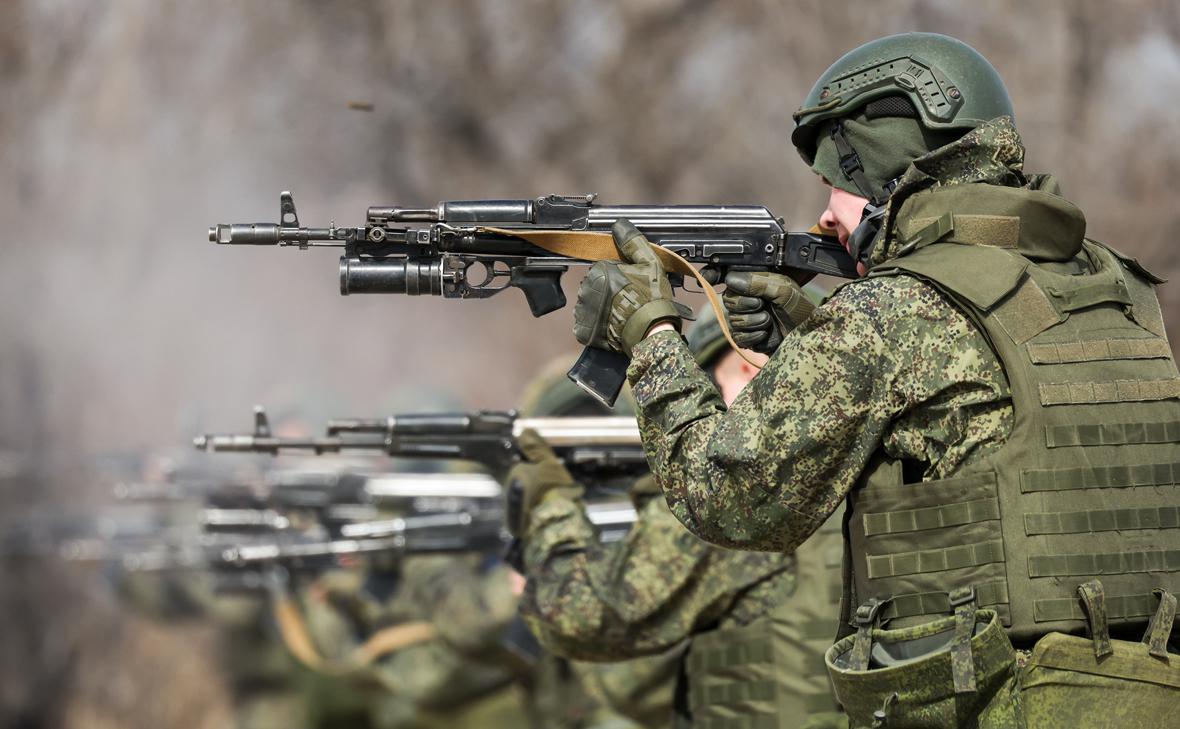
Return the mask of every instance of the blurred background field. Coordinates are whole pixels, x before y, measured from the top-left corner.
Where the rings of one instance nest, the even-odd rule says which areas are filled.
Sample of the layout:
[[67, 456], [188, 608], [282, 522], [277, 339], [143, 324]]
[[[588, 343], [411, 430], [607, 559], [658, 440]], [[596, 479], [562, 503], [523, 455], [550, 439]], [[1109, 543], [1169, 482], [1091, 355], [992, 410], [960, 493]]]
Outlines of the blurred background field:
[[[184, 446], [197, 431], [245, 428], [254, 402], [318, 422], [335, 415], [380, 415], [395, 407], [510, 407], [540, 362], [572, 347], [570, 310], [533, 321], [516, 291], [482, 303], [387, 297], [339, 297], [332, 252], [215, 248], [204, 233], [215, 222], [276, 219], [279, 190], [293, 190], [304, 225], [358, 224], [370, 204], [425, 206], [447, 199], [598, 193], [603, 202], [765, 204], [797, 228], [813, 223], [824, 193], [787, 144], [791, 113], [816, 76], [843, 51], [878, 35], [917, 29], [955, 34], [989, 56], [1008, 83], [1029, 152], [1027, 169], [1054, 173], [1088, 215], [1089, 235], [1119, 247], [1167, 278], [1180, 272], [1174, 241], [1180, 236], [1180, 5], [1170, 0], [976, 0], [877, 0], [871, 4], [820, 0], [571, 0], [352, 0], [5, 0], [0, 12], [0, 514], [102, 497], [94, 459]], [[168, 631], [122, 614], [104, 592], [54, 566], [0, 563], [0, 725], [16, 727], [221, 726], [227, 716], [202, 625]], [[1160, 292], [1175, 337], [1180, 319], [1180, 289], [1166, 284]]]

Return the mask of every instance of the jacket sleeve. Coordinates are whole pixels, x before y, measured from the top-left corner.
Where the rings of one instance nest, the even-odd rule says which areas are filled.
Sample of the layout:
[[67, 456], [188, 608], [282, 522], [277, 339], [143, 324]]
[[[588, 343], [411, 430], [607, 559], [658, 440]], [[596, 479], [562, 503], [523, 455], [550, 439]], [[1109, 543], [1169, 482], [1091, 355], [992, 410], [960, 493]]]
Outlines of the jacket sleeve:
[[708, 377], [695, 364], [684, 342], [672, 332], [657, 333], [637, 345], [628, 375], [639, 409], [638, 417], [648, 460], [676, 517], [699, 537], [717, 544], [744, 549], [784, 551], [793, 549], [825, 521], [856, 483], [876, 452], [922, 464], [928, 477], [939, 477], [973, 453], [1005, 439], [1012, 406], [1002, 368], [977, 329], [933, 288], [911, 277], [881, 277], [859, 280], [843, 287], [787, 337], [768, 363], [727, 410]]
[[561, 496], [546, 499], [533, 513], [533, 525], [525, 551], [527, 585], [521, 609], [544, 646], [558, 654], [578, 660], [615, 660], [658, 653], [721, 620], [743, 593], [753, 585], [789, 569], [789, 559], [781, 555], [727, 553], [697, 539], [672, 516], [660, 497], [652, 498], [640, 508], [637, 522], [624, 540], [610, 544], [600, 544], [580, 501]]

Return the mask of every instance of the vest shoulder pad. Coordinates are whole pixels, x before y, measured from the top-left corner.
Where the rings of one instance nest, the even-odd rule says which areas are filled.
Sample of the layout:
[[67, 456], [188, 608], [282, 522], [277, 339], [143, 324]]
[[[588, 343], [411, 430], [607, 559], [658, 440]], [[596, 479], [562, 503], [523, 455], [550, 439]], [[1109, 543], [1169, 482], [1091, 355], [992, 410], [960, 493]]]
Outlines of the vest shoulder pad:
[[1157, 285], [1166, 283], [1167, 279], [1157, 275], [1147, 269], [1136, 259], [1104, 243], [1090, 239], [1085, 239], [1090, 243], [1099, 246], [1114, 255], [1126, 269], [1153, 284]]
[[1019, 285], [1029, 264], [1028, 260], [1005, 250], [981, 246], [935, 243], [897, 259], [887, 261], [870, 272], [869, 276], [890, 275], [909, 273], [934, 282], [983, 310], [989, 310]]

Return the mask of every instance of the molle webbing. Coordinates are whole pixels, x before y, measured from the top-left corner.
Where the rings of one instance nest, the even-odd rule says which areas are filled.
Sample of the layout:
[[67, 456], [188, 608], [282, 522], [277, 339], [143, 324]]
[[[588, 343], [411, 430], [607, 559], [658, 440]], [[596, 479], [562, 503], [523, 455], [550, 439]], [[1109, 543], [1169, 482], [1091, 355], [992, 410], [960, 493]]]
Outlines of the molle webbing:
[[1050, 425], [1045, 427], [1046, 448], [1087, 446], [1180, 443], [1180, 420], [1161, 422], [1102, 423], [1079, 425]]
[[1167, 341], [1163, 339], [1108, 339], [1081, 340], [1040, 344], [1030, 344], [1027, 349], [1031, 361], [1035, 364], [1053, 364], [1130, 359], [1166, 358], [1171, 356], [1171, 351]]
[[[1106, 595], [1105, 600], [1105, 611], [1109, 619], [1145, 618], [1155, 613], [1159, 604], [1159, 599], [1154, 593], [1128, 595]], [[1067, 598], [1043, 599], [1034, 602], [1035, 619], [1039, 622], [1047, 622], [1083, 620], [1086, 614], [1082, 603], [1074, 597]]]
[[1147, 529], [1180, 528], [1180, 507], [1174, 506], [1104, 509], [1064, 512], [1029, 513], [1024, 515], [1025, 533], [1029, 535], [1052, 534], [1072, 534], [1111, 531], [1129, 531]]
[[[921, 593], [912, 593], [895, 596], [880, 612], [881, 621], [924, 615], [947, 614], [951, 609], [949, 593], [944, 591], [936, 591]], [[976, 585], [976, 604], [981, 607], [993, 607], [1007, 604], [1009, 600], [1006, 582], [992, 582]]]
[[1171, 572], [1180, 571], [1180, 550], [1149, 550], [1145, 551], [1125, 551], [1105, 553], [1061, 554], [1029, 556], [1028, 561], [1028, 572], [1030, 577], [1093, 576], [1147, 572]]
[[1143, 402], [1180, 398], [1180, 377], [1155, 380], [1121, 380], [1102, 382], [1041, 383], [1038, 387], [1041, 404], [1047, 406], [1071, 404], [1089, 404]]
[[1172, 463], [1130, 465], [1096, 466], [1069, 468], [1034, 469], [1020, 471], [1020, 490], [1024, 493], [1094, 489], [1125, 488], [1148, 486], [1173, 486], [1180, 483], [1180, 462]]
[[1003, 543], [1000, 539], [936, 549], [906, 552], [867, 557], [867, 575], [870, 579], [960, 569], [1004, 561]]
[[948, 504], [934, 507], [880, 513], [866, 514], [864, 518], [864, 528], [867, 536], [911, 532], [966, 524], [981, 521], [999, 519], [999, 501], [993, 497], [978, 500]]
[[949, 591], [974, 586], [979, 606], [993, 606], [1013, 639], [1027, 644], [1052, 631], [1075, 633], [1085, 630], [1086, 610], [1076, 588], [1099, 577], [1108, 592], [1101, 601], [1112, 626], [1136, 628], [1155, 612], [1160, 600], [1152, 590], [1180, 593], [1180, 397], [1180, 378], [1164, 330], [1151, 279], [1134, 263], [1090, 241], [1067, 269], [1089, 271], [1073, 275], [1035, 263], [1017, 251], [997, 245], [947, 243], [949, 234], [894, 261], [894, 271], [874, 271], [875, 275], [911, 274], [935, 286], [976, 323], [1003, 365], [1012, 397], [1014, 421], [1004, 445], [987, 456], [970, 461], [947, 478], [905, 484], [901, 463], [882, 457], [851, 496], [850, 538], [855, 602], [892, 596], [884, 616], [906, 626], [950, 613]]

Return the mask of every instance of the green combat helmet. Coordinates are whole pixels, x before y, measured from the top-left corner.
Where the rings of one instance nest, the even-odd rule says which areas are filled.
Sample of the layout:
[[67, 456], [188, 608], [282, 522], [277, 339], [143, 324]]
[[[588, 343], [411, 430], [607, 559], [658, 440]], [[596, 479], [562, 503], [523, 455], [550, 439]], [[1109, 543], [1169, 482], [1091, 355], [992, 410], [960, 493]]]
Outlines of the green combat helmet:
[[796, 127], [790, 139], [807, 164], [834, 186], [868, 199], [859, 226], [848, 236], [848, 249], [857, 261], [868, 269], [892, 192], [908, 165], [915, 159], [962, 136], [966, 132], [998, 117], [1014, 115], [1008, 92], [994, 67], [973, 48], [951, 37], [929, 33], [910, 33], [885, 37], [863, 45], [844, 55], [822, 74], [794, 116]]
[[862, 45], [842, 56], [821, 75], [794, 116], [796, 127], [790, 139], [810, 166], [814, 160], [818, 127], [823, 121], [847, 116], [872, 102], [893, 97], [905, 97], [912, 105], [923, 127], [931, 130], [965, 132], [999, 116], [1013, 116], [1012, 104], [1005, 85], [994, 67], [972, 47], [952, 37], [931, 33], [908, 33], [884, 37]]
[[700, 367], [707, 370], [726, 351], [729, 346], [724, 336], [720, 323], [712, 306], [706, 304], [697, 314], [696, 320], [689, 329], [686, 336], [687, 344], [695, 360]]

